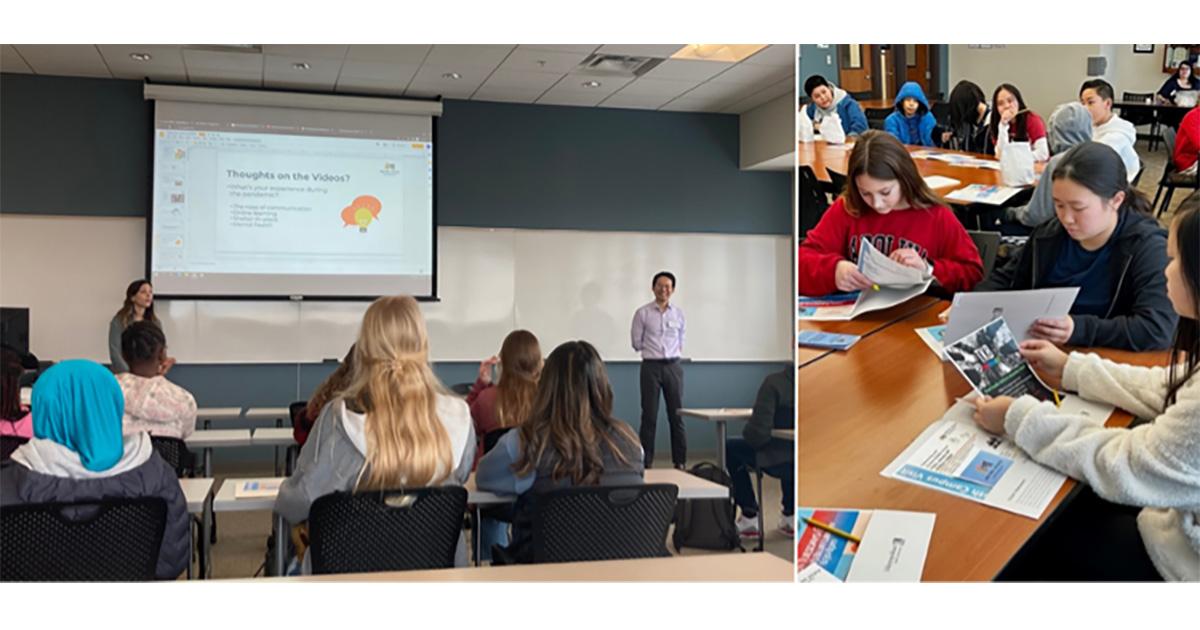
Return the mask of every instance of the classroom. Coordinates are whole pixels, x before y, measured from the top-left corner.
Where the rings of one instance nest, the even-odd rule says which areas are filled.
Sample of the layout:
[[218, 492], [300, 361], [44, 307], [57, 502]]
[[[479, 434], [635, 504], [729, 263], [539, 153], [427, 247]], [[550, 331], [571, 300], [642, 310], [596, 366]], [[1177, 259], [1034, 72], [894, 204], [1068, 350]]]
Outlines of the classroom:
[[1195, 508], [1200, 502], [1200, 376], [1197, 371], [1200, 306], [1200, 184], [1197, 173], [1200, 84], [1193, 75], [1200, 45], [800, 44], [797, 75], [797, 370], [798, 404], [797, 569], [800, 582], [1143, 582], [1200, 580]]
[[[136, 473], [153, 463], [178, 475], [189, 518], [177, 524], [173, 476], [162, 544], [146, 552], [149, 529], [126, 528], [146, 562], [46, 569], [45, 554], [5, 526], [4, 580], [222, 579], [322, 573], [393, 581], [792, 580], [791, 491], [783, 491], [779, 470], [793, 476], [792, 334], [795, 46], [790, 44], [278, 45], [4, 44], [0, 46], [0, 284], [3, 288], [6, 415], [31, 417], [37, 437], [5, 435], [5, 473], [18, 468], [15, 484], [37, 484], [34, 447], [71, 460], [80, 478]], [[513, 480], [528, 440], [553, 450], [582, 437], [582, 452], [541, 461]], [[761, 441], [787, 457], [758, 471], [742, 431], [766, 421]], [[553, 493], [563, 524], [556, 540], [532, 496]], [[787, 401], [759, 413], [757, 403], [771, 378], [786, 382]], [[592, 411], [581, 424], [547, 428], [573, 404]], [[425, 504], [438, 535], [402, 515]], [[96, 418], [102, 409], [138, 432], [119, 435]], [[703, 532], [735, 520], [757, 536]], [[321, 506], [327, 527], [292, 528]], [[405, 428], [387, 427], [371, 409], [392, 409]], [[5, 503], [5, 519], [44, 507], [26, 499], [20, 510]], [[545, 419], [546, 432], [507, 418], [509, 414]], [[587, 492], [602, 499], [598, 514], [578, 508]], [[470, 473], [476, 464], [495, 472], [496, 484]], [[378, 532], [362, 537], [356, 515]], [[164, 561], [169, 545], [186, 566]], [[62, 409], [44, 424], [38, 410]]]

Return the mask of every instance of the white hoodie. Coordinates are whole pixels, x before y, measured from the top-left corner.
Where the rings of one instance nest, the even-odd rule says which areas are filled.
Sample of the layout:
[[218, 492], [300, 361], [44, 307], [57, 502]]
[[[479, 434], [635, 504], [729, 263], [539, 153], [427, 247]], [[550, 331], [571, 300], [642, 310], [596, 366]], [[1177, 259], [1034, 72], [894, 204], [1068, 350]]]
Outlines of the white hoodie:
[[1120, 156], [1127, 170], [1128, 181], [1132, 182], [1141, 167], [1140, 159], [1134, 147], [1137, 138], [1136, 129], [1131, 122], [1113, 114], [1107, 122], [1093, 127], [1093, 140], [1107, 145], [1114, 149]]
[[51, 476], [73, 479], [98, 479], [112, 477], [133, 470], [145, 463], [154, 452], [152, 443], [146, 432], [125, 435], [124, 441], [124, 451], [120, 460], [110, 468], [102, 471], [91, 471], [83, 466], [79, 454], [58, 443], [47, 439], [33, 438], [15, 450], [12, 455], [12, 460], [23, 465], [31, 471]]

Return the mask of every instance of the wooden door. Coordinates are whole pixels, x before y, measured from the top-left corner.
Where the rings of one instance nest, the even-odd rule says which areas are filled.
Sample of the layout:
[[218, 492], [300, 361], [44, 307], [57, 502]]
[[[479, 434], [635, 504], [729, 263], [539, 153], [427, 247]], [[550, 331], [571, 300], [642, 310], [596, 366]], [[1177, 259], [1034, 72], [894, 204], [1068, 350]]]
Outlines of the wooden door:
[[929, 45], [909, 44], [905, 45], [906, 81], [917, 82], [928, 97], [933, 99], [933, 92], [931, 91]]
[[872, 93], [872, 76], [873, 60], [871, 50], [873, 46], [858, 44], [838, 45], [839, 72], [838, 85], [849, 93]]

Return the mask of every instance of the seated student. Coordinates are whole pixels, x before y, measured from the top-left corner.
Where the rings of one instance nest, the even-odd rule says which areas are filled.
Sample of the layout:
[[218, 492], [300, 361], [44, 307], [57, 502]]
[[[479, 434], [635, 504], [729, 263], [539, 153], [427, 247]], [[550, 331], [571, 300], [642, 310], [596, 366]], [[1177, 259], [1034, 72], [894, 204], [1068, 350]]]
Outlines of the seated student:
[[1058, 106], [1049, 118], [1048, 143], [1052, 154], [1027, 205], [1010, 207], [1006, 211], [1007, 219], [1033, 229], [1055, 217], [1052, 178], [1054, 169], [1067, 151], [1081, 143], [1091, 141], [1093, 131], [1091, 114], [1082, 103], [1070, 102]]
[[158, 326], [148, 321], [132, 322], [121, 334], [122, 357], [129, 369], [116, 376], [125, 398], [123, 425], [126, 433], [146, 432], [150, 435], [186, 439], [194, 432], [197, 416], [197, 407], [194, 397], [186, 390], [168, 380], [164, 375], [167, 360], [165, 336]]
[[850, 154], [846, 190], [825, 213], [800, 246], [798, 276], [801, 294], [811, 296], [870, 289], [873, 285], [856, 267], [862, 237], [868, 237], [880, 252], [905, 265], [920, 269], [931, 268], [935, 283], [946, 292], [969, 291], [983, 276], [983, 267], [978, 250], [964, 228], [944, 202], [928, 188], [907, 150], [895, 137], [881, 131], [869, 131], [861, 136]]
[[993, 114], [989, 123], [989, 137], [997, 155], [1002, 151], [1003, 145], [1009, 142], [1029, 142], [1035, 161], [1046, 161], [1049, 157], [1049, 150], [1044, 122], [1035, 112], [1028, 110], [1020, 92], [1015, 86], [1005, 83], [996, 88], [993, 94], [992, 110]]
[[795, 533], [795, 518], [794, 471], [795, 465], [794, 442], [771, 437], [771, 429], [795, 429], [795, 368], [790, 366], [781, 371], [768, 375], [759, 389], [751, 418], [743, 431], [743, 438], [728, 439], [725, 446], [727, 465], [733, 484], [734, 498], [741, 512], [736, 524], [743, 537], [756, 537], [762, 534], [758, 529], [758, 505], [747, 466], [755, 465], [766, 474], [780, 479], [782, 494], [782, 514], [778, 529], [789, 537]]
[[1191, 62], [1185, 60], [1180, 63], [1175, 73], [1166, 80], [1156, 95], [1156, 101], [1162, 104], [1174, 104], [1176, 100], [1176, 94], [1181, 91], [1193, 91], [1200, 90], [1200, 84], [1193, 75], [1193, 66]]
[[293, 436], [299, 447], [303, 447], [316, 422], [326, 405], [337, 397], [339, 393], [348, 386], [353, 370], [354, 345], [352, 345], [340, 364], [320, 385], [307, 402], [303, 417], [293, 427]]
[[847, 137], [855, 136], [867, 131], [869, 127], [864, 113], [855, 99], [842, 89], [830, 83], [821, 75], [813, 75], [807, 78], [804, 85], [805, 92], [812, 101], [806, 107], [806, 112], [816, 129], [824, 117], [837, 113], [844, 131]]
[[[479, 441], [475, 462], [483, 455], [483, 438], [492, 431], [519, 426], [528, 416], [543, 365], [543, 359], [538, 340], [530, 331], [516, 330], [507, 335], [502, 344], [499, 356], [494, 356], [481, 363], [478, 377], [466, 399], [470, 409], [476, 435]], [[492, 384], [492, 367], [498, 364], [501, 370], [500, 384]]]
[[1181, 208], [1173, 222], [1165, 253], [1170, 262], [1163, 271], [1171, 306], [1179, 318], [1168, 367], [1142, 367], [1112, 362], [1094, 354], [1064, 353], [1046, 341], [1034, 340], [1021, 343], [1021, 352], [1052, 386], [1076, 392], [1083, 398], [1103, 402], [1151, 420], [1132, 429], [1103, 427], [1095, 418], [1064, 413], [1051, 402], [1040, 402], [1029, 396], [977, 399], [975, 417], [982, 429], [1006, 435], [1038, 462], [1088, 484], [1089, 490], [1072, 502], [1030, 549], [1016, 558], [1000, 578], [1016, 580], [1137, 580], [1200, 581], [1200, 322], [1200, 222], [1200, 203]]
[[1080, 102], [1089, 110], [1093, 123], [1093, 140], [1111, 146], [1122, 157], [1130, 182], [1136, 177], [1141, 167], [1141, 161], [1134, 147], [1137, 138], [1136, 129], [1132, 123], [1114, 114], [1112, 106], [1114, 97], [1112, 85], [1102, 79], [1093, 79], [1083, 83], [1080, 90]]
[[1165, 249], [1166, 232], [1149, 213], [1149, 201], [1129, 184], [1122, 160], [1108, 145], [1086, 141], [1067, 152], [1052, 172], [1052, 187], [1057, 216], [1036, 229], [1020, 252], [976, 287], [977, 291], [1020, 290], [1055, 287], [1080, 287], [1079, 293], [1067, 317], [1038, 319], [1028, 334], [1058, 344], [1087, 347], [1097, 346], [1137, 351], [1166, 349], [1177, 320], [1169, 302], [1162, 272], [1167, 263]]
[[929, 109], [928, 101], [919, 84], [911, 81], [905, 83], [898, 92], [894, 100], [894, 111], [884, 120], [884, 130], [896, 137], [905, 145], [933, 146], [932, 133], [937, 122]]
[[122, 435], [123, 398], [117, 380], [107, 368], [88, 360], [68, 360], [55, 365], [41, 374], [33, 393], [33, 438], [12, 453], [12, 464], [0, 468], [0, 503], [5, 507], [34, 503], [77, 502], [117, 498], [163, 498], [167, 506], [167, 521], [159, 552], [155, 574], [158, 579], [175, 579], [185, 570], [190, 559], [189, 518], [186, 502], [175, 471], [155, 453], [148, 435], [143, 432]]
[[1184, 116], [1180, 125], [1174, 147], [1172, 161], [1177, 171], [1184, 176], [1194, 176], [1196, 172], [1198, 159], [1200, 155], [1200, 105], [1196, 106]]
[[[446, 391], [428, 364], [428, 343], [425, 324], [416, 301], [409, 296], [387, 296], [378, 299], [367, 309], [354, 350], [354, 369], [347, 388], [325, 408], [300, 453], [295, 472], [282, 483], [273, 510], [294, 526], [307, 520], [311, 504], [319, 497], [333, 493], [464, 484], [469, 475], [475, 443], [467, 404]], [[466, 549], [461, 537], [455, 565], [467, 566]], [[306, 553], [303, 566], [307, 573], [311, 563]]]
[[21, 403], [20, 392], [20, 378], [24, 371], [20, 355], [16, 350], [5, 346], [0, 352], [0, 435], [31, 438], [33, 434], [31, 414], [29, 408]]
[[643, 476], [643, 453], [637, 433], [628, 424], [612, 416], [613, 395], [604, 364], [595, 348], [586, 341], [570, 341], [558, 346], [547, 358], [528, 419], [516, 429], [505, 434], [493, 449], [480, 460], [475, 480], [479, 489], [502, 494], [520, 495], [514, 507], [513, 541], [498, 559], [508, 563], [527, 563], [533, 561], [532, 534], [532, 494], [555, 489], [576, 486], [641, 484]]
[[969, 81], [961, 80], [951, 91], [949, 101], [950, 127], [941, 129], [940, 138], [940, 146], [947, 149], [986, 154], [994, 153], [994, 146], [988, 140], [988, 123], [991, 110], [987, 103], [986, 96], [979, 86]]

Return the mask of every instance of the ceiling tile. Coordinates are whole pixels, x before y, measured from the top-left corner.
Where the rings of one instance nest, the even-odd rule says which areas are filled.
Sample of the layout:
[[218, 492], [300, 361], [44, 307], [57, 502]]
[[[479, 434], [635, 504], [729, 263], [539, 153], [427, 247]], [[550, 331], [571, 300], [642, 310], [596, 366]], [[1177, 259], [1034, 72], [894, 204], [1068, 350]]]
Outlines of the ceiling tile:
[[659, 109], [666, 111], [697, 112], [719, 112], [721, 108], [718, 104], [709, 99], [690, 99], [683, 98], [674, 100]]
[[794, 68], [796, 64], [797, 54], [795, 45], [791, 44], [773, 44], [749, 57], [741, 61], [741, 63], [755, 65], [768, 65], [780, 67], [787, 67]]
[[32, 69], [25, 62], [11, 45], [0, 45], [0, 71], [4, 72], [21, 73], [33, 73]]
[[420, 67], [418, 63], [406, 64], [390, 62], [352, 60], [348, 59], [343, 62], [339, 76], [339, 82], [349, 79], [363, 79], [378, 82], [385, 82], [400, 83], [402, 87], [411, 81]]
[[419, 64], [423, 62], [432, 46], [428, 45], [350, 45], [346, 55], [346, 60], [385, 62], [391, 62], [405, 64]]
[[261, 76], [263, 68], [263, 54], [255, 52], [234, 52], [190, 49], [184, 47], [183, 56], [189, 76], [193, 76], [198, 74], [207, 76], [224, 72], [244, 74], [256, 73]]
[[485, 69], [489, 71], [496, 68], [516, 46], [510, 45], [434, 45], [424, 63], [428, 65], [445, 66], [451, 66], [461, 73], [465, 69]]
[[[139, 79], [146, 78], [165, 81], [186, 81], [187, 77], [180, 46], [170, 45], [97, 45], [100, 53], [115, 78], [128, 79]], [[147, 61], [136, 61], [129, 56], [134, 53], [143, 53], [151, 55], [151, 59]]]
[[618, 55], [637, 56], [644, 56], [666, 58], [676, 52], [684, 46], [684, 44], [651, 45], [637, 44], [605, 44], [597, 51], [602, 53]]
[[602, 107], [610, 107], [640, 109], [657, 109], [672, 100], [673, 96], [663, 95], [627, 95], [623, 89], [622, 91], [612, 95], [599, 104]]
[[264, 55], [292, 56], [307, 59], [335, 59], [339, 61], [345, 57], [349, 45], [300, 44], [296, 45], [263, 44], [262, 48]]
[[589, 94], [573, 92], [560, 92], [554, 93], [548, 93], [543, 95], [536, 104], [551, 105], [582, 106], [596, 106], [605, 98], [605, 94]]
[[511, 102], [526, 103], [533, 103], [543, 94], [542, 90], [498, 89], [490, 87], [486, 84], [474, 93], [470, 100], [483, 101]]
[[590, 54], [601, 46], [598, 44], [522, 44], [517, 47], [519, 49], [553, 51]]
[[[418, 71], [412, 80], [413, 85], [417, 83], [452, 86], [467, 86], [472, 93], [477, 88], [491, 75], [491, 70], [480, 68], [461, 68], [424, 64]], [[459, 75], [459, 79], [450, 79], [442, 75], [454, 73]], [[457, 88], [456, 92], [462, 90]]]
[[89, 45], [15, 45], [16, 50], [32, 70], [37, 74], [111, 78], [112, 74], [95, 46]]
[[517, 47], [504, 61], [498, 68], [502, 70], [555, 73], [560, 75], [573, 71], [587, 57], [588, 53], [578, 53], [531, 50]]
[[[336, 83], [342, 63], [341, 58], [304, 58], [293, 56], [265, 55], [263, 77], [266, 87], [300, 87], [332, 90]], [[306, 63], [310, 67], [306, 70], [298, 70], [292, 66], [296, 63]]]
[[648, 78], [665, 79], [678, 79], [704, 81], [728, 69], [735, 64], [727, 62], [719, 62], [688, 60], [678, 60], [668, 59], [649, 71], [644, 76]]
[[751, 65], [740, 63], [710, 79], [711, 83], [719, 83], [757, 84], [762, 85], [773, 83], [793, 75], [794, 71], [792, 67], [783, 67], [760, 65]]
[[[572, 73], [565, 76], [551, 88], [551, 91], [566, 93], [599, 94], [606, 96], [615, 92], [632, 81], [633, 77], [602, 76], [578, 73]], [[600, 86], [594, 88], [586, 87], [582, 84], [590, 81], [600, 82]]]
[[249, 86], [262, 87], [262, 78], [261, 73], [241, 73], [233, 71], [214, 71], [189, 72], [189, 82], [193, 84], [216, 86]]
[[663, 80], [641, 77], [629, 83], [622, 88], [619, 93], [628, 97], [665, 96], [671, 98], [682, 94], [700, 85], [695, 81]]
[[361, 78], [343, 78], [338, 80], [334, 91], [341, 93], [366, 94], [376, 94], [398, 96], [403, 94], [408, 84], [407, 80], [399, 82]]
[[749, 90], [742, 84], [723, 84], [710, 82], [699, 85], [683, 94], [680, 98], [693, 99], [701, 98], [710, 99], [720, 99], [729, 102], [740, 100], [758, 90]]
[[506, 70], [502, 67], [492, 73], [483, 84], [483, 88], [490, 88], [500, 90], [536, 90], [539, 94], [554, 85], [564, 76], [560, 73], [526, 72]]

